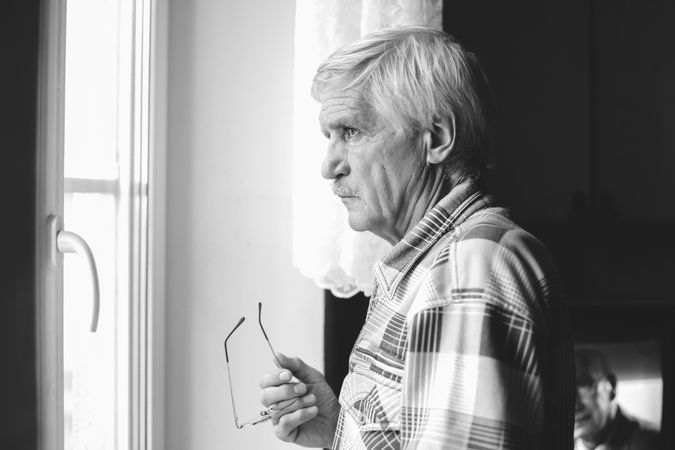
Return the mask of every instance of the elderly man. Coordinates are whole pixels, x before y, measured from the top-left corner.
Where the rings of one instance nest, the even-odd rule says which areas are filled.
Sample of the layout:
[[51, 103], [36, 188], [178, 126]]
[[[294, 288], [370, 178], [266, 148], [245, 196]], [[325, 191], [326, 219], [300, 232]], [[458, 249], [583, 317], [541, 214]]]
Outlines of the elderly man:
[[617, 378], [610, 369], [606, 358], [602, 353], [594, 350], [581, 349], [576, 352], [577, 396], [574, 433], [575, 443], [575, 450], [654, 450], [660, 448], [658, 440], [658, 432], [650, 428], [624, 413], [616, 401]]
[[348, 211], [349, 226], [358, 231], [370, 231], [395, 245], [391, 252], [373, 267], [376, 284], [364, 325], [350, 355], [349, 368], [338, 399], [319, 372], [299, 359], [278, 354], [281, 369], [261, 377], [262, 403], [273, 410], [274, 429], [278, 438], [304, 446], [343, 449], [479, 448], [544, 449], [572, 448], [574, 397], [573, 353], [566, 315], [549, 255], [539, 242], [511, 221], [506, 211], [484, 193], [483, 182], [489, 138], [490, 95], [486, 80], [474, 57], [449, 35], [432, 28], [395, 28], [371, 34], [331, 55], [318, 69], [311, 92], [322, 105], [319, 122], [329, 145], [321, 170]]

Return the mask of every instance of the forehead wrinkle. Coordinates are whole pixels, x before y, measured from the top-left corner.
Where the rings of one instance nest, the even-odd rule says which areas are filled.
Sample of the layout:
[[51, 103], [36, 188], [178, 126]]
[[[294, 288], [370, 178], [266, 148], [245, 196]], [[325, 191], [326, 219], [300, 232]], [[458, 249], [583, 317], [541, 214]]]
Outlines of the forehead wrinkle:
[[322, 128], [333, 129], [343, 125], [359, 125], [366, 128], [372, 128], [377, 122], [377, 116], [371, 106], [359, 92], [349, 89], [342, 89], [332, 91], [323, 97], [319, 118]]

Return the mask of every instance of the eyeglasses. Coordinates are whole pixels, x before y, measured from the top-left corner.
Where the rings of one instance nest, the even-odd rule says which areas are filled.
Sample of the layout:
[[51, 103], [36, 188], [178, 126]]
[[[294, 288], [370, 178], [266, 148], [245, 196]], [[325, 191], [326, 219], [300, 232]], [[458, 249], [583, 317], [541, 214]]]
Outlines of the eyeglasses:
[[[271, 407], [260, 412], [258, 416], [240, 423], [236, 409], [234, 393], [230, 368], [230, 363], [227, 342], [232, 335], [241, 325], [245, 321], [245, 317], [242, 317], [225, 339], [224, 344], [225, 354], [227, 365], [227, 370], [230, 392], [235, 424], [239, 430], [248, 426], [256, 425], [267, 421], [272, 418], [272, 412], [279, 411], [288, 407], [298, 401], [298, 397], [292, 402], [281, 407]], [[262, 305], [259, 301], [258, 306], [258, 323], [265, 339], [274, 357], [278, 367], [282, 366], [269, 340], [266, 332], [262, 324], [261, 315]]]

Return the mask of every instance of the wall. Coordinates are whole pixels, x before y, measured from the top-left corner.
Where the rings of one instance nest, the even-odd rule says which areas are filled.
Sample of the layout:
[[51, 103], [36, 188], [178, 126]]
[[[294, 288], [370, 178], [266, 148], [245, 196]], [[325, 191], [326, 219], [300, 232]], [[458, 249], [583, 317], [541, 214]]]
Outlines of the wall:
[[496, 4], [487, 0], [468, 2], [447, 0], [444, 5], [444, 29], [455, 36], [472, 51], [476, 53], [485, 70], [494, 94], [497, 115], [494, 131], [494, 161], [496, 169], [489, 179], [491, 190], [500, 203], [508, 207], [518, 221], [541, 220], [559, 221], [567, 220], [576, 192], [587, 194], [589, 173], [589, 89], [588, 8], [584, 2], [540, 2], [532, 0]]
[[[675, 75], [675, 31], [671, 25], [675, 19], [675, 3], [662, 0], [653, 2], [598, 0], [587, 2], [556, 2], [550, 4], [529, 0], [496, 6], [486, 0], [467, 2], [447, 0], [444, 6], [444, 27], [477, 53], [485, 67], [497, 102], [497, 124], [495, 134], [496, 171], [489, 181], [499, 201], [509, 207], [516, 220], [546, 244], [559, 267], [567, 295], [572, 303], [671, 303], [675, 297], [675, 285], [670, 281], [675, 265], [673, 226], [675, 211], [671, 206], [675, 200], [675, 178], [670, 175], [675, 164], [675, 131], [671, 125], [675, 119], [675, 88], [671, 81]], [[626, 230], [640, 239], [627, 239]]]
[[233, 425], [222, 340], [241, 316], [249, 318], [232, 340], [231, 360], [239, 382], [235, 393], [240, 410], [259, 408], [256, 381], [262, 372], [272, 368], [270, 351], [260, 345], [261, 335], [256, 323], [257, 301], [264, 301], [264, 323], [276, 349], [300, 357], [321, 368], [323, 314], [322, 291], [301, 276], [291, 265], [291, 185], [292, 83], [294, 0], [268, 0], [253, 2], [226, 0], [174, 0], [170, 2], [169, 39], [167, 193], [166, 425], [165, 438], [167, 450], [287, 448], [275, 439], [269, 423], [239, 431]]

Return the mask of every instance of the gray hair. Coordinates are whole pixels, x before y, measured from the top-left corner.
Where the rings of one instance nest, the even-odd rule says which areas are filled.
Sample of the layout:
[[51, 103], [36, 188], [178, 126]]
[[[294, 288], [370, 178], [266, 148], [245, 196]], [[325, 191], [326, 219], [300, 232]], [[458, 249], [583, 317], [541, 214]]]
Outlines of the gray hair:
[[468, 178], [477, 178], [485, 171], [491, 142], [491, 124], [493, 113], [493, 99], [485, 75], [476, 58], [451, 36], [437, 29], [426, 27], [400, 27], [382, 30], [366, 35], [356, 42], [340, 48], [319, 66], [312, 85], [312, 97], [319, 102], [322, 94], [331, 89], [355, 89], [361, 92], [366, 102], [395, 127], [400, 135], [412, 136], [423, 130], [433, 130], [435, 121], [446, 120], [455, 123], [455, 146], [448, 160], [443, 163], [444, 172], [454, 185]]

